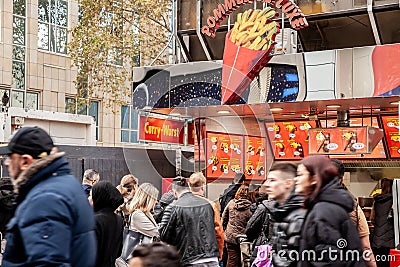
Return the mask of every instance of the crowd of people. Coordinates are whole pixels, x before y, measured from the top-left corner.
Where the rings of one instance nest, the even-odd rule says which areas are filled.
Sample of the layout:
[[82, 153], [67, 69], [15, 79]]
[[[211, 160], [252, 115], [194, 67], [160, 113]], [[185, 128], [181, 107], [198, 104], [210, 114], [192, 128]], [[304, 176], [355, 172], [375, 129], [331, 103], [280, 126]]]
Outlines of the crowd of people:
[[[389, 262], [379, 261], [378, 256], [389, 255], [389, 249], [394, 247], [393, 223], [389, 217], [393, 203], [391, 192], [391, 180], [382, 180], [382, 194], [375, 199], [373, 220], [375, 224], [371, 247], [367, 221], [357, 202], [343, 184], [344, 167], [341, 163], [323, 156], [307, 156], [297, 165], [285, 162], [275, 163], [270, 169], [260, 188], [248, 184], [243, 174], [239, 173], [235, 176], [233, 182], [223, 193], [218, 203], [205, 197], [207, 180], [201, 172], [195, 172], [189, 178], [177, 177], [172, 181], [171, 189], [158, 200], [159, 190], [151, 183], [141, 183], [131, 174], [122, 177], [120, 184], [115, 186], [109, 182], [101, 180], [101, 175], [93, 169], [85, 170], [81, 185], [71, 173], [68, 163], [54, 145], [49, 135], [39, 127], [25, 127], [17, 132], [6, 147], [0, 148], [0, 153], [7, 156], [5, 163], [9, 170], [12, 183], [8, 183], [8, 191], [2, 188], [0, 196], [7, 195], [7, 203], [14, 202], [15, 211], [8, 205], [1, 220], [2, 233], [6, 232], [6, 244], [2, 266], [57, 266], [98, 267], [125, 266], [137, 267], [160, 266], [234, 267], [241, 266], [389, 266]], [[244, 262], [240, 238], [244, 236], [252, 244], [249, 258]], [[127, 247], [126, 236], [129, 231], [139, 233], [140, 239], [134, 247]], [[127, 248], [129, 257], [125, 259], [120, 257]], [[5, 200], [0, 198], [2, 206]]]

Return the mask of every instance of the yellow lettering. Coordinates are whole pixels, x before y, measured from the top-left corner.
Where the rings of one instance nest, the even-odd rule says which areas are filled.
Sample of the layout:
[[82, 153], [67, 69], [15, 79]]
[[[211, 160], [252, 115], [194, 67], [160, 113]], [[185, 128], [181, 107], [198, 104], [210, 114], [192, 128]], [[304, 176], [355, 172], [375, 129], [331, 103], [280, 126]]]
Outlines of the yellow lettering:
[[146, 122], [144, 127], [146, 135], [147, 134], [151, 133], [150, 132], [150, 130], [148, 128], [149, 122]]

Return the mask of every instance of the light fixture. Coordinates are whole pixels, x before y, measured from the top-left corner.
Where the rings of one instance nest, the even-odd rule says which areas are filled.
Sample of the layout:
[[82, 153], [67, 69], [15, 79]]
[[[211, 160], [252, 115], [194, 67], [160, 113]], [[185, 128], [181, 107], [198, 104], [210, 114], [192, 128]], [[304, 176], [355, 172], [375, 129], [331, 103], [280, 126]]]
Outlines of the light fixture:
[[181, 114], [179, 113], [171, 113], [168, 115], [173, 116], [181, 116]]
[[342, 106], [338, 104], [331, 104], [333, 105], [328, 105], [325, 107], [330, 108], [339, 108]]
[[395, 105], [399, 105], [400, 103], [400, 101], [396, 101], [394, 102], [390, 102], [390, 104]]
[[272, 112], [276, 112], [281, 111], [284, 109], [282, 108], [279, 107], [275, 108], [270, 108], [271, 113]]
[[227, 110], [221, 110], [216, 113], [221, 114], [228, 114], [231, 112]]

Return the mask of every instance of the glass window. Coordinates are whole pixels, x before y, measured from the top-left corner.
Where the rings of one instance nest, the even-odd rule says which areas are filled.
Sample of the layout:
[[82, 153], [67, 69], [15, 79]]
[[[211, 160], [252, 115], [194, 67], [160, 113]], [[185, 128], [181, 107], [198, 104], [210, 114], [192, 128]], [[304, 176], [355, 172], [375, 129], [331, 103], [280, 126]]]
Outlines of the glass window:
[[309, 21], [309, 26], [299, 31], [304, 51], [316, 51], [338, 49], [365, 46], [375, 45], [375, 41], [372, 30], [369, 18], [367, 14], [326, 19], [315, 21]]
[[25, 0], [13, 0], [13, 13], [14, 15], [18, 15], [20, 16], [25, 17], [26, 7]]
[[26, 108], [31, 109], [37, 110], [38, 108], [38, 99], [39, 95], [38, 93], [28, 92], [26, 94]]
[[400, 43], [400, 24], [398, 23], [393, 23], [394, 21], [398, 21], [400, 17], [400, 10], [392, 10], [394, 11], [379, 12], [375, 13], [380, 34], [383, 44], [385, 44]]
[[91, 100], [90, 103], [89, 108], [86, 103], [81, 104], [83, 105], [78, 106], [76, 99], [72, 97], [66, 97], [65, 100], [65, 105], [66, 103], [65, 109], [65, 113], [87, 115], [94, 117], [96, 125], [96, 140], [99, 140], [99, 103], [100, 102]]
[[25, 45], [25, 19], [23, 18], [18, 17], [14, 16], [13, 19], [13, 43], [19, 45]]
[[68, 5], [67, 1], [61, 0], [39, 0], [38, 7], [38, 47], [42, 49], [57, 53], [66, 54], [67, 37], [68, 15]]
[[66, 113], [75, 114], [76, 112], [76, 100], [73, 98], [69, 98], [68, 96], [65, 100], [66, 105], [65, 110]]
[[132, 107], [132, 105], [128, 106], [122, 106], [121, 109], [121, 142], [133, 143], [137, 143], [138, 141], [138, 111]]
[[25, 61], [25, 48], [20, 46], [13, 46], [13, 58], [14, 60], [23, 61], [21, 62]]
[[25, 63], [23, 62], [13, 61], [12, 66], [12, 88], [23, 90], [25, 89]]
[[19, 91], [13, 90], [11, 94], [11, 105], [14, 107], [18, 107], [23, 108], [24, 106], [24, 93], [23, 91]]

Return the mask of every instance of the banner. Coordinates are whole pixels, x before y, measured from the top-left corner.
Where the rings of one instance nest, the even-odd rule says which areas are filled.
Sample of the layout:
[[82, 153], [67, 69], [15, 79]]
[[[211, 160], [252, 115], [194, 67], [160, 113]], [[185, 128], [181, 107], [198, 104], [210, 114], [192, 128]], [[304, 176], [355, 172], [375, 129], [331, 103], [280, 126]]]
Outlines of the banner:
[[168, 143], [175, 144], [184, 144], [184, 129], [185, 123], [182, 121], [178, 121], [162, 119], [151, 117], [144, 116], [140, 116], [139, 125], [139, 141], [147, 141]]

